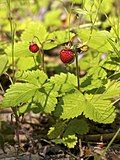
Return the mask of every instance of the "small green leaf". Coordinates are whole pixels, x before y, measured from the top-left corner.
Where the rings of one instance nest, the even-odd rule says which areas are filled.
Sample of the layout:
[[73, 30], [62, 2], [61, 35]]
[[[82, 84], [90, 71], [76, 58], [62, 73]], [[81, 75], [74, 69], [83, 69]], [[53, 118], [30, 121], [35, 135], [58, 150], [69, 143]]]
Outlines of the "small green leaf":
[[[98, 78], [94, 77], [94, 75], [90, 75], [92, 76], [87, 76], [86, 78], [86, 76], [82, 78], [81, 79], [81, 89], [82, 91], [86, 91], [101, 87], [102, 85], [102, 81]], [[95, 79], [94, 80], [94, 78], [95, 78]]]
[[74, 148], [77, 142], [77, 137], [74, 135], [69, 135], [66, 137], [62, 138], [64, 145], [68, 147], [69, 148]]
[[0, 74], [1, 74], [6, 71], [7, 68], [6, 68], [8, 61], [8, 60], [6, 55], [0, 55]]
[[[14, 57], [32, 57], [33, 55], [29, 50], [29, 42], [17, 42], [19, 43], [15, 43], [14, 48]], [[5, 49], [6, 54], [11, 57], [12, 57], [11, 49], [11, 45], [9, 46]]]
[[114, 98], [118, 96], [120, 96], [120, 81], [116, 82], [118, 81], [109, 81], [106, 85], [106, 92], [104, 92], [102, 96], [103, 96], [104, 99], [109, 99]]
[[39, 63], [36, 63], [34, 59], [36, 58], [34, 57], [20, 57], [17, 61], [17, 68], [18, 66], [19, 70], [24, 71], [26, 70], [35, 68], [38, 64]]
[[26, 112], [28, 107], [28, 104], [26, 104], [20, 107], [19, 108], [18, 114], [20, 115]]
[[44, 84], [47, 79], [47, 75], [42, 71], [38, 70], [34, 70], [32, 71], [27, 71], [19, 72], [16, 74], [16, 78], [19, 80], [21, 80], [35, 85], [39, 87], [40, 85]]
[[75, 4], [81, 4], [82, 2], [82, 0], [71, 0], [69, 1]]
[[109, 69], [107, 70], [119, 71], [120, 69], [120, 63], [114, 61], [108, 60], [104, 63], [104, 68]]
[[35, 96], [33, 100], [33, 101], [39, 105], [41, 108], [42, 106], [42, 109], [44, 112], [51, 113], [51, 110], [52, 112], [55, 108], [56, 103], [57, 105], [57, 98], [55, 98], [59, 95], [58, 94], [55, 90], [54, 92], [54, 86], [55, 85], [51, 86], [52, 87], [48, 89], [46, 86], [46, 88], [42, 88], [36, 92]]
[[3, 108], [8, 107], [14, 107], [18, 105], [20, 105], [20, 103], [24, 103], [29, 101], [35, 94], [35, 93], [38, 88], [38, 87], [35, 86], [35, 85], [27, 83], [17, 83], [10, 86], [10, 87], [5, 94], [5, 96], [3, 100], [2, 106]]
[[[119, 46], [119, 49], [120, 49], [120, 47], [119, 44], [115, 43], [113, 40], [109, 38], [108, 41], [112, 47], [113, 51], [116, 53], [117, 56], [120, 57], [120, 50], [119, 51], [117, 47]], [[118, 45], [118, 46], [117, 45]]]
[[[21, 36], [22, 41], [30, 42], [33, 41], [38, 42], [39, 45], [39, 42], [40, 41], [40, 43], [44, 43], [42, 42], [46, 41], [46, 38], [48, 34], [44, 25], [39, 22], [31, 22], [27, 28], [26, 29]], [[37, 38], [36, 38], [33, 37], [36, 36]], [[39, 41], [37, 40], [38, 37], [39, 40]], [[34, 41], [33, 39], [34, 38]]]
[[55, 86], [54, 88], [56, 91], [63, 92], [63, 93], [68, 91], [72, 89], [76, 86], [77, 86], [77, 82], [76, 77], [74, 74], [69, 73], [65, 74], [66, 73], [60, 73], [62, 74], [58, 75], [57, 74], [53, 77], [50, 78], [50, 82], [56, 85]]
[[84, 109], [84, 113], [85, 117], [90, 119], [96, 122], [101, 123], [112, 123], [114, 120], [116, 115], [115, 108], [112, 104], [110, 100], [105, 100], [103, 96], [101, 95], [86, 95], [86, 99], [87, 99], [86, 103], [87, 103]]
[[45, 14], [44, 21], [45, 25], [49, 27], [50, 26], [58, 26], [59, 27], [61, 23], [60, 18], [61, 10], [59, 9], [56, 10], [54, 9], [49, 11]]
[[65, 122], [60, 122], [62, 121], [58, 122], [54, 125], [52, 126], [54, 127], [51, 127], [48, 133], [48, 137], [51, 139], [55, 139], [60, 137], [64, 130], [66, 125]]
[[63, 44], [67, 42], [73, 37], [74, 37], [75, 34], [68, 31], [69, 30], [65, 30], [63, 31], [55, 31], [49, 34], [47, 38], [45, 43], [44, 44], [43, 49], [48, 50], [53, 48], [61, 44]]
[[63, 112], [61, 118], [66, 119], [68, 119], [76, 117], [79, 115], [81, 115], [84, 110], [85, 104], [86, 106], [85, 99], [82, 93], [78, 91], [75, 92], [71, 94], [68, 94], [63, 97], [63, 103], [62, 108], [63, 106]]
[[99, 51], [100, 52], [106, 52], [111, 49], [111, 45], [109, 44], [108, 39], [110, 36], [109, 32], [104, 30], [100, 31], [93, 30], [92, 34], [90, 30], [91, 29], [79, 29], [78, 32], [78, 34], [80, 38], [81, 39], [85, 42], [89, 42], [87, 44], [89, 47]]
[[89, 13], [87, 11], [80, 8], [76, 8], [78, 9], [75, 9], [75, 12], [78, 14], [83, 15], [87, 15]]

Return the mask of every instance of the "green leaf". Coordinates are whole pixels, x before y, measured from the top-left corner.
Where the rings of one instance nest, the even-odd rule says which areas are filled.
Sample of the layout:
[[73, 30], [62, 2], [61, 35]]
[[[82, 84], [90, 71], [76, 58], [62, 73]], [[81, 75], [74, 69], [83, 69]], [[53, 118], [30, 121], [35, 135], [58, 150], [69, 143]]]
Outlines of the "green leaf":
[[[29, 42], [17, 42], [19, 43], [15, 43], [14, 48], [14, 57], [32, 57], [33, 55], [29, 50]], [[12, 57], [11, 49], [11, 45], [9, 46], [5, 49], [6, 54], [11, 57]]]
[[82, 78], [81, 79], [81, 89], [82, 91], [86, 91], [101, 87], [102, 86], [102, 82], [101, 79], [98, 78], [94, 79], [94, 75], [90, 75], [92, 76], [87, 76], [86, 78], [86, 76]]
[[119, 71], [120, 69], [120, 63], [114, 61], [108, 60], [104, 63], [104, 68], [108, 69], [109, 70]]
[[53, 48], [61, 44], [63, 44], [67, 42], [73, 37], [74, 37], [75, 34], [71, 32], [67, 31], [69, 30], [65, 30], [63, 31], [55, 31], [49, 34], [47, 38], [45, 43], [44, 44], [43, 48], [44, 50], [48, 50]]
[[112, 123], [114, 120], [116, 115], [115, 108], [112, 104], [110, 100], [107, 100], [103, 99], [102, 95], [86, 95], [86, 99], [87, 99], [85, 108], [84, 109], [84, 113], [85, 117], [90, 119], [96, 122], [101, 123]]
[[104, 92], [102, 96], [103, 96], [104, 99], [109, 99], [114, 98], [118, 96], [120, 96], [120, 81], [116, 82], [117, 81], [109, 81], [106, 85], [106, 92]]
[[60, 73], [60, 75], [56, 74], [55, 76], [50, 78], [50, 82], [56, 85], [55, 86], [54, 88], [55, 90], [63, 93], [69, 91], [74, 88], [75, 88], [76, 85], [77, 87], [77, 80], [75, 75], [70, 73], [64, 74], [66, 73]]
[[69, 1], [75, 4], [81, 4], [82, 2], [82, 0], [71, 0]]
[[[108, 41], [112, 47], [112, 49], [116, 54], [119, 58], [120, 56], [120, 48], [119, 44], [118, 44], [111, 39], [109, 37]], [[118, 51], [118, 49], [119, 49], [119, 50]]]
[[[104, 14], [110, 12], [112, 8], [113, 4], [112, 5], [113, 1], [114, 0], [109, 0], [109, 2], [108, 4], [108, 0], [102, 0], [100, 5], [100, 11]], [[100, 2], [97, 0], [95, 0], [95, 7], [98, 8], [99, 8], [99, 4]]]
[[109, 32], [104, 30], [100, 31], [93, 30], [92, 35], [90, 29], [78, 29], [78, 31], [77, 31], [80, 38], [81, 40], [82, 38], [83, 42], [87, 42], [88, 41], [87, 45], [91, 48], [92, 48], [99, 51], [100, 52], [106, 52], [111, 49], [111, 45], [109, 44], [108, 39], [110, 36]]
[[16, 74], [16, 78], [19, 80], [21, 80], [35, 85], [39, 87], [40, 85], [44, 84], [47, 79], [47, 75], [42, 71], [38, 70], [34, 70], [32, 71], [27, 71], [19, 72]]
[[28, 104], [26, 104], [24, 105], [20, 107], [19, 106], [18, 115], [19, 115], [23, 114], [24, 112], [25, 114], [28, 108]]
[[96, 66], [91, 67], [88, 71], [89, 75], [93, 75], [94, 80], [95, 79], [100, 78], [104, 78], [108, 75], [107, 74], [103, 68], [99, 66], [96, 65]]
[[66, 137], [62, 138], [64, 145], [68, 147], [69, 148], [74, 148], [77, 142], [77, 137], [74, 135], [69, 135]]
[[55, 105], [57, 104], [57, 98], [55, 98], [59, 95], [58, 94], [55, 90], [54, 92], [54, 86], [55, 85], [51, 86], [52, 87], [48, 89], [47, 87], [42, 88], [37, 91], [33, 100], [34, 102], [38, 104], [38, 107], [42, 108], [43, 111], [49, 113], [55, 109]]
[[[31, 42], [32, 41], [38, 42], [38, 43], [38, 45], [40, 40], [40, 44], [41, 42], [42, 44], [45, 40], [46, 42], [46, 38], [48, 34], [44, 25], [43, 25], [39, 22], [31, 22], [31, 24], [29, 24], [29, 25], [26, 29], [21, 36], [22, 41]], [[34, 36], [38, 37], [38, 38], [39, 40], [39, 42], [37, 39], [37, 38], [35, 38], [34, 37]], [[34, 38], [35, 39], [34, 40], [32, 39]]]
[[48, 137], [51, 139], [55, 139], [60, 137], [63, 132], [65, 128], [66, 124], [65, 122], [60, 122], [62, 121], [58, 122], [54, 125], [52, 126], [54, 127], [51, 127], [48, 133]]
[[[29, 50], [29, 43], [27, 42], [17, 42], [19, 43], [15, 43], [14, 50], [14, 59], [16, 62], [16, 66], [21, 70], [25, 70], [30, 69], [38, 65], [38, 63], [36, 59], [37, 55], [38, 54], [31, 53]], [[7, 47], [5, 51], [8, 57], [8, 60], [9, 64], [12, 64], [12, 56], [11, 49], [11, 45]]]
[[82, 135], [87, 133], [89, 130], [87, 122], [83, 119], [74, 119], [72, 120], [71, 120], [67, 126], [65, 131], [63, 135], [64, 137], [65, 135], [65, 137], [69, 135], [78, 134]]
[[84, 8], [88, 10], [90, 12], [92, 12], [93, 16], [97, 14], [95, 13], [99, 11], [102, 12], [104, 14], [110, 12], [113, 4], [112, 5], [113, 1], [114, 0], [109, 0], [109, 2], [108, 4], [108, 0], [104, 0], [98, 1], [99, 0], [96, 0], [92, 1], [84, 1]]
[[17, 83], [10, 86], [10, 87], [5, 94], [5, 96], [3, 100], [2, 106], [4, 107], [2, 108], [9, 107], [14, 107], [18, 105], [20, 105], [20, 103], [24, 103], [29, 101], [35, 94], [36, 90], [37, 92], [38, 87], [32, 84], [26, 83]]
[[35, 68], [38, 64], [35, 60], [35, 57], [19, 57], [21, 58], [17, 59], [17, 66], [19, 70], [24, 71], [26, 70]]
[[[110, 33], [112, 37], [113, 38], [118, 39], [120, 36], [120, 31], [119, 33], [120, 27], [120, 22], [118, 22], [118, 17], [112, 17], [112, 21], [110, 18], [109, 20], [109, 24], [111, 22], [110, 26], [112, 23], [112, 29], [111, 27]], [[116, 18], [116, 19], [115, 20], [115, 18]]]
[[5, 55], [0, 55], [0, 74], [4, 73], [5, 72], [7, 68], [6, 68], [8, 61], [7, 56]]
[[59, 27], [61, 23], [60, 18], [61, 10], [59, 9], [55, 10], [57, 9], [52, 9], [54, 10], [49, 11], [45, 14], [44, 21], [45, 25], [49, 27], [50, 26], [58, 26]]
[[61, 118], [66, 119], [68, 119], [76, 117], [79, 115], [81, 115], [84, 110], [84, 108], [86, 104], [84, 97], [82, 93], [78, 91], [75, 92], [71, 94], [68, 94], [63, 97], [63, 103], [62, 108], [63, 106], [63, 112]]
[[78, 14], [83, 15], [87, 15], [89, 13], [87, 11], [80, 8], [76, 8], [78, 9], [75, 9], [75, 12]]

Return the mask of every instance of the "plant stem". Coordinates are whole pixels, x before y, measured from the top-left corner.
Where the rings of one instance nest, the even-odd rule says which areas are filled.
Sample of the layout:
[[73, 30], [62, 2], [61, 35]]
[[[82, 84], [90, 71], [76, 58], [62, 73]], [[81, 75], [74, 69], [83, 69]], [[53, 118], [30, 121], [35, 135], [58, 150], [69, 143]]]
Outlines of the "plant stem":
[[[45, 72], [45, 62], [44, 62], [44, 50], [43, 50], [43, 45], [44, 43], [41, 43], [39, 39], [37, 36], [34, 36], [34, 38], [33, 39], [36, 38], [41, 46], [41, 47], [39, 51], [39, 54], [41, 58], [41, 68], [42, 68], [42, 70]], [[41, 51], [41, 52], [40, 52]], [[41, 54], [41, 55], [40, 55]]]
[[79, 75], [80, 71], [78, 63], [78, 56], [77, 52], [75, 52], [75, 56], [76, 64], [76, 69], [77, 81], [77, 85], [79, 91], [80, 89], [80, 82]]
[[69, 15], [68, 20], [68, 26], [69, 38], [69, 42], [70, 40], [70, 35], [71, 23], [71, 18], [72, 14], [73, 2], [70, 6], [70, 11], [68, 11], [68, 17]]
[[44, 58], [44, 53], [43, 48], [42, 46], [41, 53], [41, 67], [44, 72], [45, 72], [45, 71]]
[[8, 17], [10, 24], [11, 38], [11, 46], [12, 60], [12, 70], [13, 74], [12, 79], [13, 77], [13, 84], [15, 81], [15, 66], [14, 53], [14, 40], [15, 30], [13, 21], [11, 11], [11, 0], [5, 0], [7, 1], [7, 5], [9, 14], [9, 19]]
[[105, 155], [105, 154], [110, 147], [111, 145], [118, 135], [120, 131], [120, 127], [113, 137], [107, 146], [104, 150], [101, 156], [101, 157]]
[[[11, 0], [6, 0], [7, 4], [8, 11], [9, 13], [9, 17], [8, 17], [10, 25], [11, 39], [11, 47], [12, 61], [12, 73], [13, 71], [12, 79], [11, 83], [14, 84], [15, 82], [15, 64], [14, 53], [14, 49], [15, 35], [15, 30], [12, 16], [11, 11]], [[12, 108], [12, 110], [15, 116], [16, 124], [16, 130], [15, 130], [18, 143], [18, 146], [20, 146], [19, 133], [19, 116], [17, 114], [17, 107], [13, 107], [15, 108]]]

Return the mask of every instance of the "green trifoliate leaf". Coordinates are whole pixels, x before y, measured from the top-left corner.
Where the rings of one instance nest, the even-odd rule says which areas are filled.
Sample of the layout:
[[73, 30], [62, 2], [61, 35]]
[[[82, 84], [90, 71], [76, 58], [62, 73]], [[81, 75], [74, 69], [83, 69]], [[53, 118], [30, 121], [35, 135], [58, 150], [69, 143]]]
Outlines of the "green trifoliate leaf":
[[5, 96], [3, 100], [2, 106], [4, 107], [2, 108], [9, 107], [14, 107], [18, 105], [20, 105], [20, 103], [24, 103], [29, 101], [34, 95], [36, 91], [38, 88], [38, 87], [32, 84], [26, 83], [17, 83], [10, 86], [10, 87], [5, 94]]
[[96, 122], [101, 123], [112, 123], [114, 120], [116, 115], [115, 108], [111, 103], [111, 101], [109, 100], [102, 99], [105, 98], [101, 95], [86, 95], [86, 99], [87, 99], [85, 108], [84, 109], [84, 113], [85, 117], [90, 119]]
[[39, 87], [40, 85], [44, 84], [47, 79], [47, 75], [42, 71], [38, 70], [34, 70], [32, 71], [28, 71], [18, 72], [16, 76], [18, 80], [21, 80], [35, 85]]
[[65, 95], [63, 98], [63, 103], [62, 108], [63, 106], [63, 112], [61, 118], [66, 119], [68, 119], [76, 117], [79, 115], [81, 115], [84, 110], [84, 108], [86, 104], [85, 99], [82, 93], [78, 91], [75, 92], [70, 94]]

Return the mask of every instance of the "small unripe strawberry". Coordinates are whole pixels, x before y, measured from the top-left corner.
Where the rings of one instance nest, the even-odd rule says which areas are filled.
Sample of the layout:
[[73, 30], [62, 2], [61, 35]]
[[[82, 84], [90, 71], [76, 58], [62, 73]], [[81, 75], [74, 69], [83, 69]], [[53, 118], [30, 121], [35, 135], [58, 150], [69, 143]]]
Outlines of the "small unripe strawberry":
[[73, 62], [73, 61], [75, 57], [75, 56], [74, 52], [70, 49], [64, 49], [60, 51], [60, 58], [62, 62], [66, 64], [69, 63]]
[[33, 53], [34, 53], [38, 52], [39, 48], [39, 47], [36, 43], [32, 42], [29, 46], [29, 50]]

